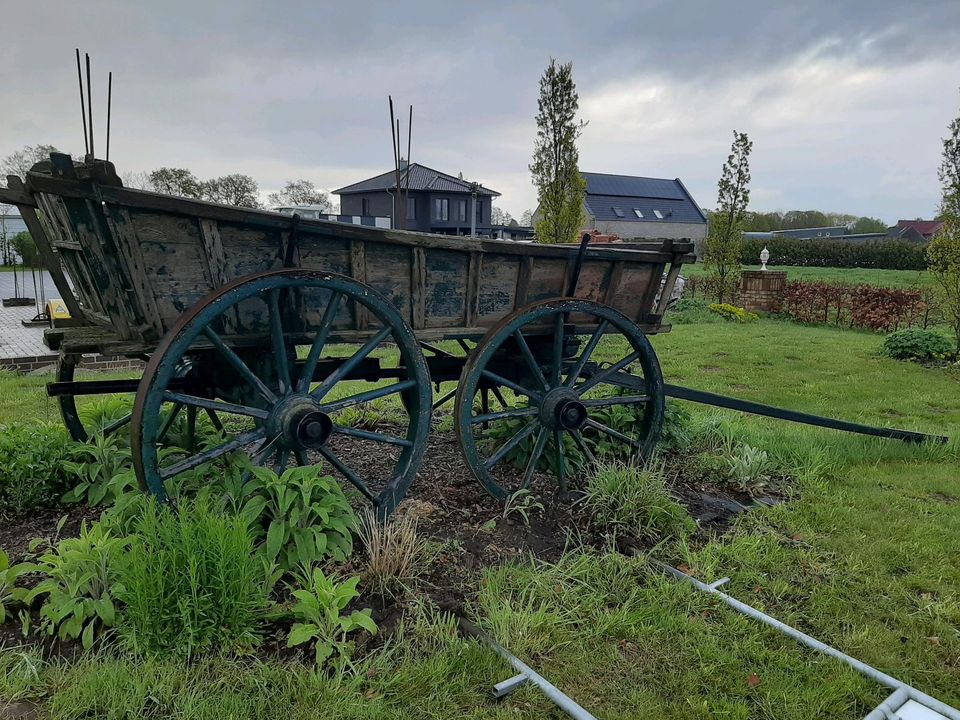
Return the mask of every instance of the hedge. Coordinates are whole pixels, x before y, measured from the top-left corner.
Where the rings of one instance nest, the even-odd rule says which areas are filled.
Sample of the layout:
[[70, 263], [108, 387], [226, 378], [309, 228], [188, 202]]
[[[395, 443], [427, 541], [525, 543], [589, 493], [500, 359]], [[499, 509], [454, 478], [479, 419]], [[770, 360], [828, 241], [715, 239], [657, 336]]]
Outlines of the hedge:
[[743, 238], [741, 262], [746, 265], [755, 265], [762, 249], [767, 248], [774, 263], [780, 266], [853, 267], [902, 270], [927, 270], [926, 246], [900, 240], [891, 240], [863, 243], [832, 239], [800, 239], [775, 237], [766, 239], [758, 238]]

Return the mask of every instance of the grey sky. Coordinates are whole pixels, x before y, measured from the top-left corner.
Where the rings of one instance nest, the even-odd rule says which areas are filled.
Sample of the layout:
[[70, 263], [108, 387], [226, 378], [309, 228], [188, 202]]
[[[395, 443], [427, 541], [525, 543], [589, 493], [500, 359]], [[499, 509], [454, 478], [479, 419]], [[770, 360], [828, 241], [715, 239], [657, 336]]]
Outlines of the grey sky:
[[937, 1], [671, 2], [353, 2], [121, 2], [92, 1], [15, 3], [4, 9], [0, 59], [0, 157], [26, 144], [50, 143], [77, 153], [82, 147], [73, 47], [92, 52], [96, 77], [94, 92], [99, 147], [102, 151], [107, 69], [114, 72], [114, 106], [111, 155], [121, 173], [165, 166], [187, 166], [202, 177], [241, 171], [255, 176], [265, 194], [292, 178], [305, 177], [329, 189], [385, 171], [392, 166], [386, 96], [415, 109], [412, 159], [447, 172], [461, 173], [503, 193], [499, 204], [516, 216], [536, 203], [527, 168], [532, 150], [538, 79], [550, 56], [572, 61], [587, 127], [580, 142], [582, 170], [682, 178], [702, 206], [715, 204], [716, 181], [735, 127], [754, 139], [752, 209], [820, 209], [878, 216], [887, 221], [933, 215], [937, 206], [940, 140], [960, 101], [960, 1]]

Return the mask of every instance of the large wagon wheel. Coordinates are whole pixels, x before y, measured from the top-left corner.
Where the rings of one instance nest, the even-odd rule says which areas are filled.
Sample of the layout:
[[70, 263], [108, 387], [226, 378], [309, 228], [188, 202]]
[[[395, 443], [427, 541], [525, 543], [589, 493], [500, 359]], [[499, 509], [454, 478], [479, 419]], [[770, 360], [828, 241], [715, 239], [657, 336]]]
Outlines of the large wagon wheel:
[[[84, 415], [78, 408], [75, 395], [66, 393], [57, 395], [57, 402], [63, 423], [71, 439], [77, 442], [86, 442], [97, 436], [108, 437], [120, 431], [125, 431], [132, 417], [132, 409], [128, 412], [122, 412], [111, 422], [104, 424], [98, 424], [85, 421]], [[56, 382], [74, 382], [77, 368], [84, 355], [76, 353], [61, 353], [58, 358], [56, 369]]]
[[[571, 467], [565, 439], [568, 435], [588, 463], [596, 460], [583, 432], [622, 444], [637, 458], [649, 457], [659, 436], [664, 410], [663, 380], [657, 357], [644, 332], [623, 314], [605, 305], [586, 300], [558, 299], [531, 304], [512, 313], [483, 338], [463, 369], [456, 401], [455, 420], [462, 453], [473, 474], [494, 497], [502, 500], [529, 485], [548, 446], [554, 457], [548, 459], [563, 491]], [[625, 434], [595, 418], [598, 410], [618, 406], [641, 407], [633, 431]], [[488, 383], [516, 399], [511, 407], [493, 411], [477, 408], [474, 399], [481, 384]], [[521, 469], [506, 460], [523, 448]], [[588, 338], [584, 344], [576, 338], [578, 324]]]
[[[373, 289], [342, 275], [310, 270], [278, 270], [240, 278], [207, 296], [180, 318], [151, 357], [137, 392], [132, 422], [133, 464], [142, 487], [165, 499], [165, 481], [231, 452], [244, 451], [255, 465], [273, 466], [278, 472], [294, 462], [303, 465], [324, 462], [364, 495], [385, 517], [404, 496], [421, 462], [429, 429], [431, 398], [429, 373], [415, 337], [395, 306]], [[171, 460], [162, 460], [158, 449], [169, 418], [184, 408], [194, 418], [199, 410], [209, 411], [227, 431]], [[337, 422], [342, 412], [400, 393], [397, 412], [407, 414], [400, 435], [356, 428]], [[335, 321], [349, 314], [365, 318], [369, 328], [363, 344], [340, 358], [330, 358]], [[353, 460], [338, 453], [336, 444], [344, 439], [367, 442], [365, 462], [371, 455], [390, 467], [378, 477], [352, 468]], [[208, 379], [188, 391], [172, 392], [168, 387], [185, 359], [195, 365], [194, 377]], [[371, 353], [388, 350], [391, 340], [400, 355], [395, 368], [381, 368]], [[389, 383], [363, 392], [354, 392], [349, 379], [360, 377]], [[305, 346], [305, 358], [297, 359], [296, 346]]]

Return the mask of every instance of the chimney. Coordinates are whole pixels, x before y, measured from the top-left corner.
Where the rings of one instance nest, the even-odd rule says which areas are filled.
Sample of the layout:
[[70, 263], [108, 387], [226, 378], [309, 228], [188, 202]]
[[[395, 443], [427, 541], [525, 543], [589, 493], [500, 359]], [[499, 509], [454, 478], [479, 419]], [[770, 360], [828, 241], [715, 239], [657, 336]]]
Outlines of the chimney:
[[401, 170], [403, 170], [407, 168], [408, 164], [408, 160], [402, 157], [401, 157], [399, 162], [399, 166]]

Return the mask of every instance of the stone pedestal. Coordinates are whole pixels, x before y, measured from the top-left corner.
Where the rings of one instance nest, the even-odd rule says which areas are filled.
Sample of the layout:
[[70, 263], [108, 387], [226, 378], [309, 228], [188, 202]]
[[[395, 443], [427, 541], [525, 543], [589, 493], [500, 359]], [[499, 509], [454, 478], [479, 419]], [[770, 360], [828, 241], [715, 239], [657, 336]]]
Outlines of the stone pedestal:
[[786, 287], [787, 277], [786, 271], [754, 271], [743, 271], [740, 288], [741, 294], [741, 303], [745, 309], [751, 312], [780, 312]]

